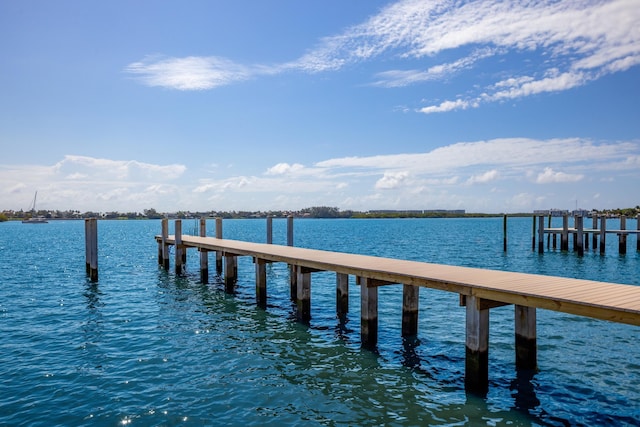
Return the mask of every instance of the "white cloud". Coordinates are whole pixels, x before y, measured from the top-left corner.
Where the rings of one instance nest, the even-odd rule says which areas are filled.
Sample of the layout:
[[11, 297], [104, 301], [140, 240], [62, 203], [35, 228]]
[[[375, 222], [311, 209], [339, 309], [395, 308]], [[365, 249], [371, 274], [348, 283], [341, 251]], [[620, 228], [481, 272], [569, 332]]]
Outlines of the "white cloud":
[[289, 174], [293, 173], [298, 172], [304, 169], [304, 165], [296, 163], [294, 164], [283, 163], [279, 163], [274, 166], [268, 169], [266, 173], [268, 175], [280, 175]]
[[371, 156], [367, 157], [349, 157], [330, 159], [316, 163], [317, 168], [351, 168], [393, 170], [407, 170], [413, 173], [422, 173], [426, 174], [443, 173], [450, 175], [454, 172], [464, 168], [508, 165], [512, 168], [519, 168], [537, 165], [547, 165], [552, 162], [567, 163], [591, 162], [598, 165], [615, 164], [617, 168], [626, 163], [630, 169], [634, 163], [625, 161], [640, 150], [640, 146], [633, 142], [599, 143], [577, 138], [538, 140], [523, 138], [505, 138], [485, 141], [463, 142], [437, 148], [429, 152]]
[[388, 172], [384, 173], [383, 177], [378, 180], [375, 184], [375, 189], [394, 189], [399, 187], [405, 185], [409, 177], [409, 173], [405, 171], [403, 172]]
[[467, 182], [469, 184], [474, 184], [478, 183], [482, 184], [490, 182], [496, 180], [499, 176], [499, 174], [497, 170], [493, 169], [484, 173], [472, 176]]
[[249, 68], [221, 57], [199, 57], [191, 56], [182, 58], [148, 57], [141, 61], [130, 64], [125, 68], [125, 72], [135, 75], [146, 85], [181, 90], [206, 90], [249, 79], [253, 73]]
[[[347, 28], [342, 32], [322, 38], [317, 45], [295, 60], [277, 65], [242, 65], [228, 59], [214, 56], [201, 57], [191, 56], [181, 58], [147, 57], [126, 67], [125, 72], [138, 77], [144, 84], [182, 90], [206, 90], [246, 80], [257, 76], [299, 71], [310, 73], [338, 71], [349, 65], [381, 59], [381, 63], [404, 60], [412, 64], [409, 70], [394, 69], [376, 73], [372, 85], [394, 88], [433, 80], [448, 79], [467, 70], [470, 74], [481, 59], [484, 64], [490, 60], [501, 80], [486, 85], [473, 76], [469, 87], [459, 91], [463, 96], [454, 95], [438, 104], [432, 103], [416, 110], [425, 114], [440, 113], [478, 107], [485, 103], [521, 98], [542, 93], [558, 92], [581, 86], [612, 73], [624, 71], [640, 64], [640, 33], [637, 29], [640, 18], [640, 8], [635, 0], [536, 1], [494, 0], [459, 2], [452, 0], [402, 0], [391, 4], [361, 23]], [[508, 60], [507, 55], [537, 55], [537, 60], [521, 71], [513, 68], [516, 63]], [[447, 55], [447, 61], [438, 63], [439, 55]], [[423, 68], [415, 68], [416, 62], [424, 64]]]
[[536, 183], [542, 184], [557, 183], [575, 182], [580, 181], [585, 177], [581, 174], [569, 174], [561, 172], [557, 172], [552, 169], [553, 168], [547, 167], [536, 177]]

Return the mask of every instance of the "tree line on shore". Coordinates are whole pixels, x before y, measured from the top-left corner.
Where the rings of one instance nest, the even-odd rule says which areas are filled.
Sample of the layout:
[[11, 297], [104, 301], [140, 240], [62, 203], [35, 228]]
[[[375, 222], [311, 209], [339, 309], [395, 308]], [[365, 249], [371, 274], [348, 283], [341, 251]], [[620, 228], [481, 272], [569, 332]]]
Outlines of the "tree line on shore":
[[[49, 219], [79, 219], [88, 218], [111, 219], [151, 219], [172, 218], [184, 219], [206, 217], [220, 217], [226, 219], [238, 219], [265, 218], [269, 216], [276, 218], [292, 216], [302, 218], [433, 218], [488, 217], [502, 216], [504, 214], [470, 213], [457, 210], [453, 211], [445, 210], [399, 210], [367, 211], [341, 210], [336, 207], [316, 206], [294, 211], [281, 210], [261, 211], [216, 211], [194, 212], [188, 211], [166, 212], [159, 212], [153, 208], [145, 209], [141, 212], [100, 212], [72, 210], [63, 211], [57, 210], [40, 210], [36, 212], [4, 210], [0, 214], [0, 222], [11, 220], [20, 220], [31, 217], [41, 217]], [[614, 216], [622, 216], [633, 217], [640, 214], [640, 205], [632, 208], [593, 210], [591, 214]], [[508, 216], [530, 216], [532, 213], [512, 213]]]

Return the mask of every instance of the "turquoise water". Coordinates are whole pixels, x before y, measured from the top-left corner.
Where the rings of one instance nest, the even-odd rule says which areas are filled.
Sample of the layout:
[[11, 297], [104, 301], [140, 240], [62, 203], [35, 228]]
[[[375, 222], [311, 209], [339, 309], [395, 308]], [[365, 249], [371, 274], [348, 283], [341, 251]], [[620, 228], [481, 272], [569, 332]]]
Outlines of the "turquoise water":
[[[295, 322], [286, 265], [274, 264], [268, 268], [268, 309], [255, 307], [254, 267], [250, 259], [240, 258], [237, 295], [226, 295], [221, 280], [212, 272], [210, 285], [199, 284], [198, 254], [190, 251], [185, 278], [158, 269], [155, 235], [160, 233], [160, 221], [99, 221], [99, 282], [90, 284], [85, 274], [83, 221], [55, 221], [43, 225], [0, 222], [0, 425], [409, 425], [591, 425], [640, 425], [640, 361], [637, 348], [640, 328], [538, 310], [539, 372], [532, 377], [519, 377], [514, 368], [513, 307], [491, 310], [490, 351], [490, 390], [485, 399], [464, 392], [464, 309], [458, 306], [458, 295], [421, 289], [419, 335], [414, 342], [401, 339], [401, 287], [395, 286], [380, 288], [379, 343], [376, 352], [360, 349], [359, 291], [350, 277], [350, 315], [344, 324], [335, 317], [335, 274], [314, 272], [312, 280], [312, 318], [309, 327]], [[531, 250], [531, 218], [509, 219], [509, 252], [502, 252], [502, 218], [481, 219], [345, 220], [295, 220], [295, 245], [314, 248], [486, 268], [566, 276], [640, 285], [640, 254], [635, 251], [635, 237], [629, 239], [627, 255], [618, 255], [616, 236], [609, 236], [606, 256], [590, 251], [583, 257], [554, 250], [541, 256]], [[264, 220], [225, 220], [223, 237], [265, 242], [266, 225]], [[286, 220], [274, 220], [274, 244], [286, 243]], [[183, 233], [194, 230], [196, 222], [183, 221]], [[213, 236], [214, 222], [209, 222], [209, 234]], [[627, 221], [627, 227], [635, 229], [635, 221]]]

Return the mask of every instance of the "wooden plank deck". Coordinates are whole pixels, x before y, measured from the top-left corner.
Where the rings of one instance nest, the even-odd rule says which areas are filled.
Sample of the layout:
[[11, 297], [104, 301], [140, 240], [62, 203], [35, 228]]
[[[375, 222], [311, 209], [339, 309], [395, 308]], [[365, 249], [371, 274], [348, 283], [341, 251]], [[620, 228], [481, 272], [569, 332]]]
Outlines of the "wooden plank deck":
[[[225, 255], [249, 256], [259, 259], [274, 262], [281, 262], [310, 269], [331, 271], [393, 284], [405, 284], [442, 290], [501, 303], [551, 310], [616, 322], [640, 326], [640, 286], [600, 282], [588, 280], [462, 267], [327, 251], [214, 238], [182, 235], [182, 246], [220, 252]], [[175, 236], [168, 236], [166, 244], [175, 244]]]

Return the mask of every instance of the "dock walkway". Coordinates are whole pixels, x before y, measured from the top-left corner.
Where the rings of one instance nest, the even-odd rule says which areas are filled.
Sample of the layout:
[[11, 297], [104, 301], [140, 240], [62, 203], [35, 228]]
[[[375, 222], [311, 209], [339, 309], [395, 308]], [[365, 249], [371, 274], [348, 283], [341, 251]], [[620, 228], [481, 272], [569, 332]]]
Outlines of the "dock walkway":
[[176, 235], [166, 235], [167, 226], [163, 223], [163, 235], [157, 236], [159, 263], [168, 268], [168, 245], [176, 245], [176, 271], [181, 271], [185, 258], [183, 250], [196, 247], [201, 253], [201, 268], [207, 268], [207, 253], [212, 250], [225, 259], [224, 277], [226, 290], [233, 293], [233, 285], [237, 279], [237, 256], [248, 256], [254, 258], [256, 278], [256, 297], [259, 304], [266, 307], [266, 275], [265, 264], [273, 262], [288, 263], [291, 273], [291, 298], [297, 302], [297, 319], [307, 322], [310, 318], [311, 273], [318, 271], [337, 272], [336, 289], [336, 306], [339, 316], [348, 312], [348, 276], [353, 275], [360, 286], [361, 300], [361, 337], [363, 346], [376, 346], [378, 333], [377, 318], [378, 287], [386, 285], [403, 285], [403, 335], [409, 336], [417, 333], [419, 288], [424, 287], [460, 294], [460, 304], [466, 306], [466, 366], [465, 383], [468, 390], [485, 394], [488, 386], [489, 309], [512, 304], [515, 308], [515, 335], [516, 365], [518, 369], [537, 369], [536, 309], [540, 308], [632, 325], [640, 326], [640, 286], [600, 282], [587, 280], [454, 266], [269, 244], [246, 242], [219, 238], [182, 235], [178, 221], [176, 221]]

